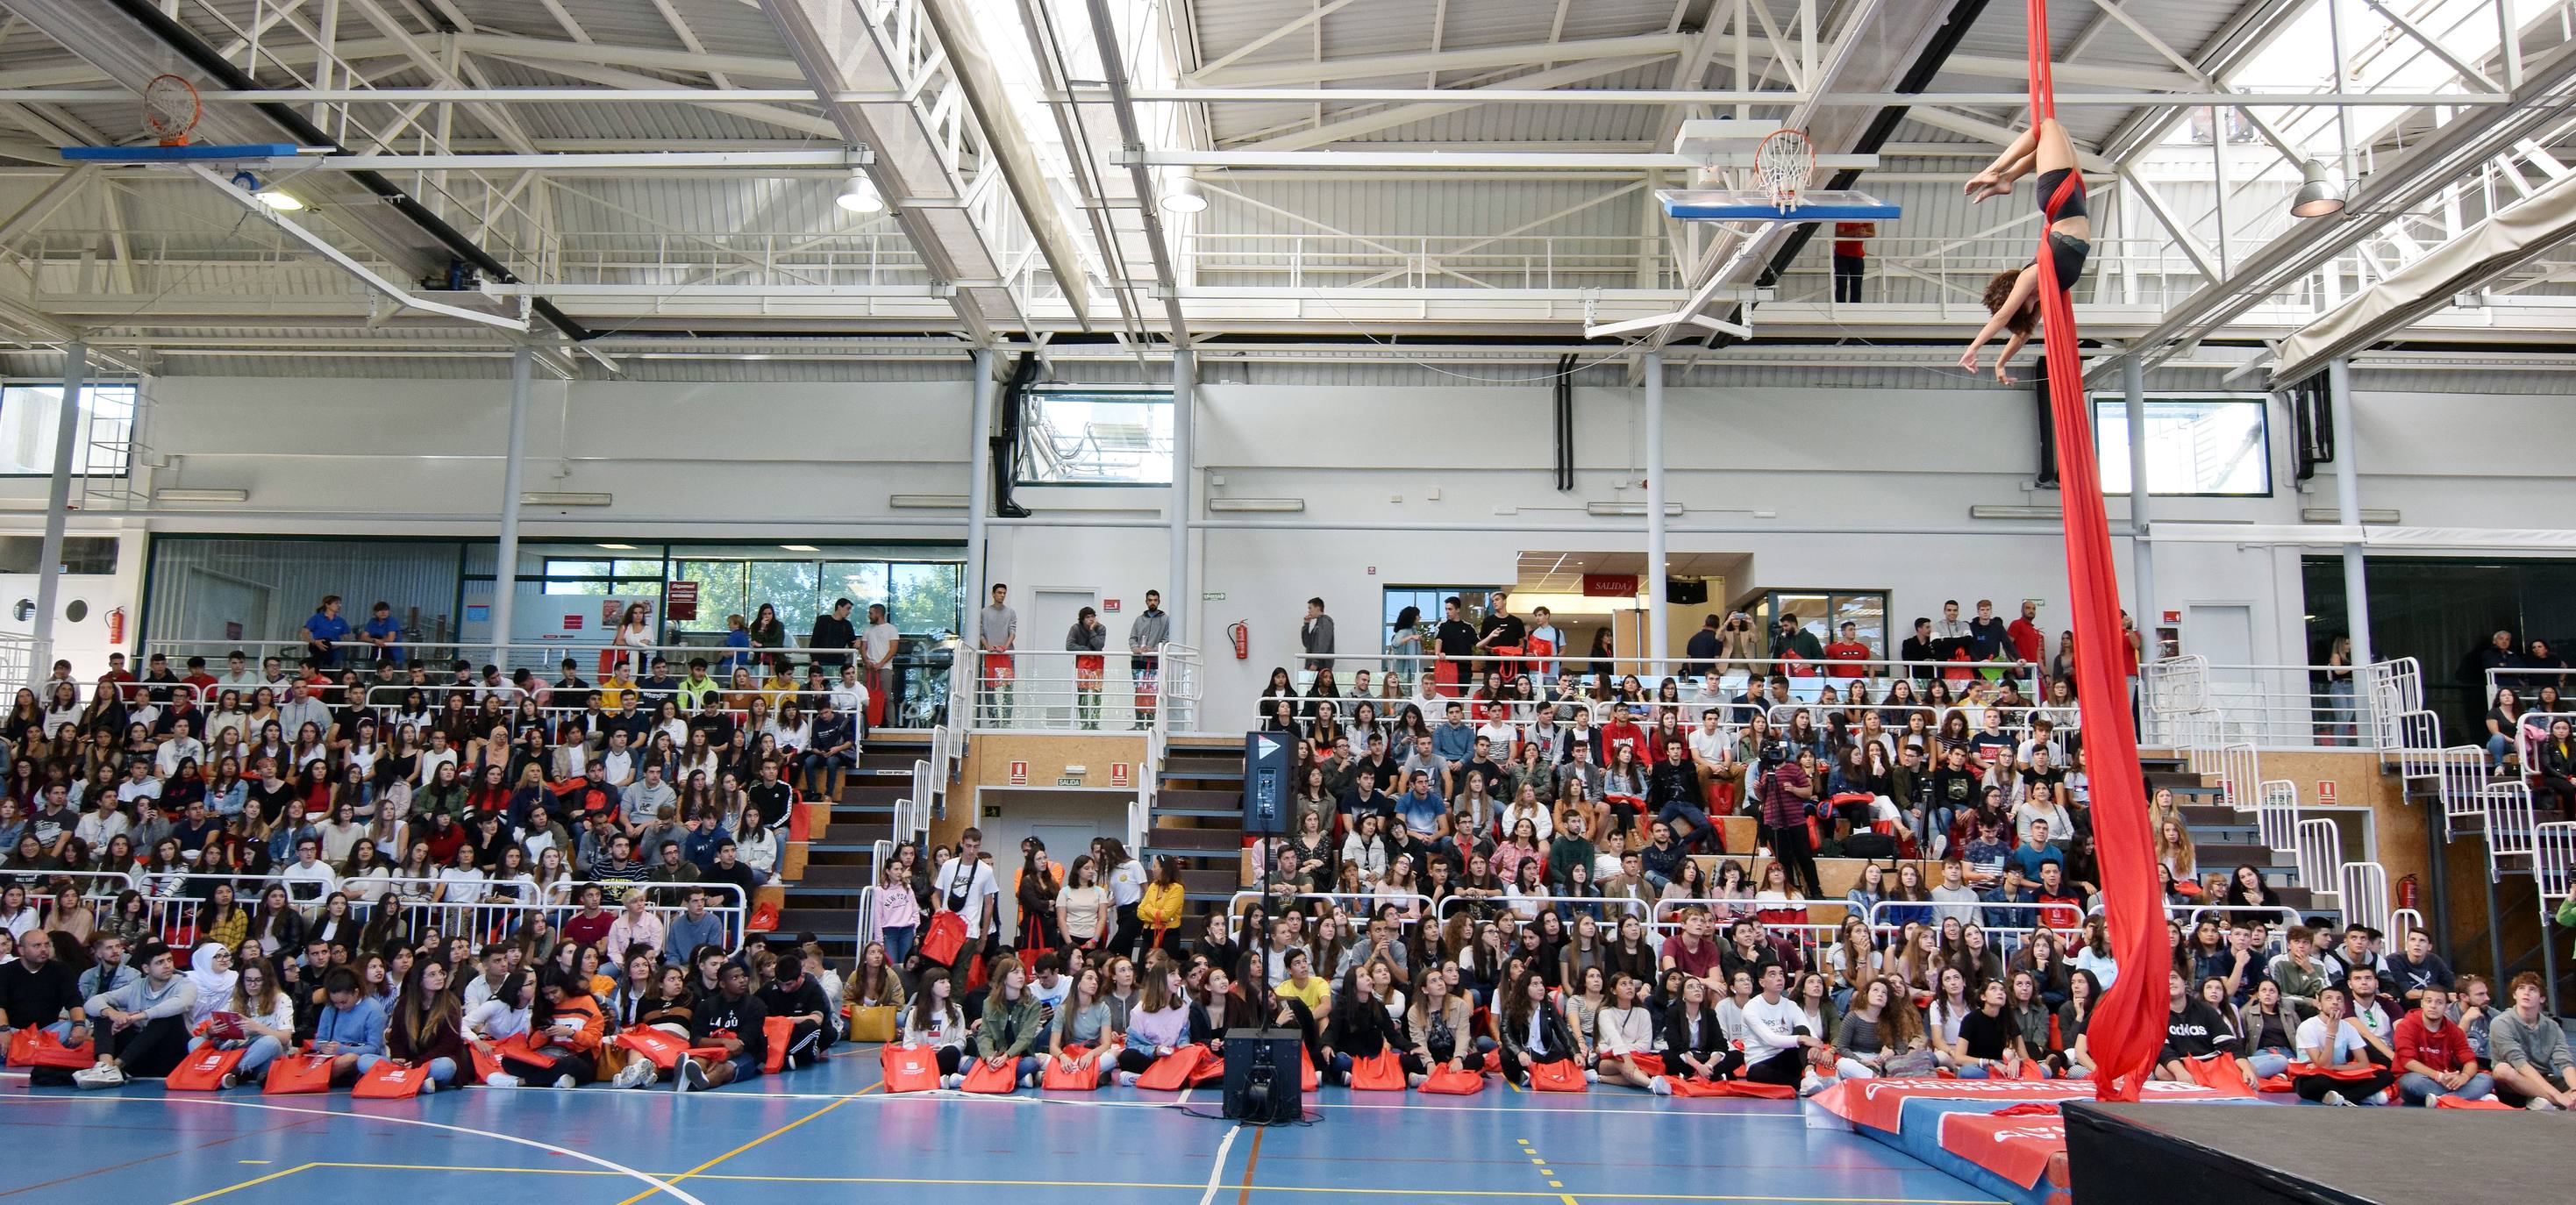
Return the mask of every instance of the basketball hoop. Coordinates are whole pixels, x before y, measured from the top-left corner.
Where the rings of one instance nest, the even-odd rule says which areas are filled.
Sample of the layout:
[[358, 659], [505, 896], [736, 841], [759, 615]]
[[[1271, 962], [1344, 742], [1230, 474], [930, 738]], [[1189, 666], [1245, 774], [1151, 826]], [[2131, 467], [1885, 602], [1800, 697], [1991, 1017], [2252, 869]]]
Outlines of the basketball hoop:
[[1795, 129], [1781, 129], [1769, 135], [1757, 147], [1753, 169], [1757, 183], [1774, 205], [1784, 212], [1795, 210], [1813, 174], [1815, 155], [1814, 146], [1803, 132]]
[[201, 105], [197, 91], [188, 81], [176, 75], [162, 74], [150, 80], [144, 93], [144, 114], [147, 125], [158, 138], [160, 146], [185, 146], [201, 115]]

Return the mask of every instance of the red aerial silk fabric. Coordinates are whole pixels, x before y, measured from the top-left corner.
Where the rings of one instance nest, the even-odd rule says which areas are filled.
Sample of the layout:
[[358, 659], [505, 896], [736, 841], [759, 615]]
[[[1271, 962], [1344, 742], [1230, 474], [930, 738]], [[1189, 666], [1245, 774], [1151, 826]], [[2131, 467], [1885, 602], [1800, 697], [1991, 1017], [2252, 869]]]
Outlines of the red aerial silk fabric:
[[[2108, 932], [2119, 974], [2087, 1026], [2088, 1048], [2096, 1064], [2099, 1099], [2135, 1102], [2166, 1037], [2167, 979], [2151, 972], [2164, 963], [2165, 928], [2157, 867], [2123, 669], [2118, 590], [2070, 299], [2057, 279], [2044, 222], [2035, 258], [2060, 484], [2073, 619], [2077, 695], [2083, 704], [2086, 753], [2090, 760], [2091, 806]], [[2025, 0], [2031, 121], [2054, 118], [2047, 0]], [[2045, 200], [2051, 215], [2064, 194]]]

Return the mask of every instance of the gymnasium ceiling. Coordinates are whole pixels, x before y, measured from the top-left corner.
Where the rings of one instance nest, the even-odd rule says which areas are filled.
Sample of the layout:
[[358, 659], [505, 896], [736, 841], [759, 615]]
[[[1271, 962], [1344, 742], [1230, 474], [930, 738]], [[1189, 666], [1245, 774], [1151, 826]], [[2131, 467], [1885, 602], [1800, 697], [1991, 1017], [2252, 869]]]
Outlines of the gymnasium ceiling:
[[[1595, 361], [1668, 343], [1683, 358], [1870, 354], [1939, 364], [1978, 320], [1983, 277], [2029, 254], [2028, 203], [1967, 206], [1956, 185], [2023, 123], [2023, 5], [2000, 0], [698, 0], [0, 0], [0, 331], [27, 357], [79, 335], [124, 371], [267, 373], [316, 360], [497, 362], [527, 342], [557, 374], [613, 378], [648, 358], [928, 361], [982, 345], [1153, 371], [1181, 341], [1208, 358]], [[2088, 336], [2186, 360], [2211, 343], [2275, 341], [2566, 172], [2566, 6], [2553, 0], [2354, 0], [2331, 29], [2318, 0], [2058, 0], [2049, 20], [2062, 113], [2095, 168], [2100, 250], [2078, 314]], [[1651, 192], [1689, 182], [1672, 135], [1697, 115], [1783, 120], [1807, 129], [1825, 154], [1875, 154], [1856, 185], [1907, 207], [1880, 235], [1864, 302], [1832, 304], [1823, 245], [1790, 229], [1688, 227], [1663, 220]], [[2547, 253], [2513, 265], [2411, 331], [2410, 347], [2518, 344], [2565, 330], [2567, 262]], [[293, 142], [316, 153], [195, 173], [163, 164], [66, 168], [59, 146], [147, 144], [140, 90], [165, 71], [190, 81], [203, 99], [198, 143]], [[2285, 214], [2301, 158], [2396, 200], [2316, 229]], [[1587, 342], [1585, 325], [1678, 311], [1746, 325], [1752, 340], [1721, 350], [1700, 326]], [[2391, 188], [2430, 166], [2414, 152], [2443, 139], [2453, 169], [2422, 189]], [[882, 199], [874, 212], [835, 203], [856, 186]], [[2214, 139], [2209, 99], [2236, 104]]]

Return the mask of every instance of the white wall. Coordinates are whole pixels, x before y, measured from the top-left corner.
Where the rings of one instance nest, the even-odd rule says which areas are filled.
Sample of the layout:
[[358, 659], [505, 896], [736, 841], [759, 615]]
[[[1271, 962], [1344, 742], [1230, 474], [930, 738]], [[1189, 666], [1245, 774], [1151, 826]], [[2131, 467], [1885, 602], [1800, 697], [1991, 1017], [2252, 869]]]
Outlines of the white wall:
[[[1381, 586], [1511, 580], [1522, 549], [1641, 551], [1640, 520], [1588, 518], [1586, 501], [1640, 500], [1641, 394], [1633, 389], [1577, 389], [1577, 490], [1554, 490], [1550, 390], [1535, 385], [1402, 386], [1203, 385], [1197, 429], [1202, 496], [1304, 498], [1294, 530], [1216, 527], [1193, 534], [1200, 575], [1183, 588], [1167, 581], [1168, 535], [1160, 523], [1166, 490], [1023, 490], [1043, 523], [1094, 521], [1091, 526], [995, 526], [989, 575], [1018, 589], [1090, 587], [1123, 601], [1117, 632], [1155, 587], [1213, 657], [1209, 697], [1240, 700], [1292, 653], [1300, 603], [1320, 593], [1340, 616], [1343, 649], [1374, 647]], [[1887, 589], [1897, 630], [1949, 597], [2043, 598], [2052, 629], [2065, 622], [2062, 546], [2051, 525], [1970, 520], [1971, 505], [2056, 503], [2055, 492], [2030, 489], [2037, 416], [2024, 390], [1676, 388], [1667, 393], [1668, 497], [1689, 509], [1672, 523], [1671, 550], [1750, 554], [1750, 568], [1728, 588]], [[525, 537], [961, 539], [962, 514], [892, 510], [891, 493], [966, 494], [969, 385], [940, 381], [849, 384], [539, 383], [529, 426], [528, 490], [613, 492], [613, 507], [528, 512]], [[500, 381], [189, 378], [154, 382], [147, 421], [154, 485], [249, 490], [248, 504], [150, 520], [152, 530], [490, 536], [498, 504], [508, 391]], [[2576, 498], [2562, 473], [2564, 400], [2553, 396], [2364, 393], [2357, 414], [2365, 506], [2400, 508], [2408, 524], [2552, 525]], [[2259, 660], [2303, 657], [2298, 549], [2166, 544], [2157, 551], [2159, 609], [2228, 602], [2254, 606]], [[2291, 487], [2288, 419], [2274, 407], [2271, 499], [2159, 499], [2156, 518], [2296, 523], [2301, 505], [2332, 505], [2331, 471], [2302, 491]], [[1253, 633], [1247, 662], [1225, 655], [1224, 627], [1240, 618]], [[142, 521], [83, 514], [80, 530], [142, 528]], [[41, 497], [42, 480], [0, 482], [0, 498]], [[18, 500], [0, 530], [30, 530], [39, 520]], [[1674, 608], [1668, 625], [1678, 641], [1699, 609]], [[2115, 531], [2125, 522], [2125, 498], [2109, 504]]]

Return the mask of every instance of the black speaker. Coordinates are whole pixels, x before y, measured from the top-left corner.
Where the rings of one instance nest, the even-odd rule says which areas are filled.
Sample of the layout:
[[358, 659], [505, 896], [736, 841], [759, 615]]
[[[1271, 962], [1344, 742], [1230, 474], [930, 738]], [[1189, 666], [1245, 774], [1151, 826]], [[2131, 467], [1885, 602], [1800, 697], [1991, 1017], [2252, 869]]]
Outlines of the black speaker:
[[1285, 805], [1290, 787], [1287, 783], [1289, 749], [1294, 734], [1252, 732], [1247, 734], [1244, 759], [1243, 814], [1242, 831], [1257, 835], [1275, 835], [1287, 832]]
[[1677, 605], [1704, 605], [1708, 598], [1708, 588], [1705, 579], [1667, 579], [1665, 589], [1667, 603]]
[[1223, 1115], [1227, 1118], [1259, 1125], [1302, 1120], [1302, 1040], [1298, 1030], [1237, 1028], [1226, 1031], [1224, 1039]]

